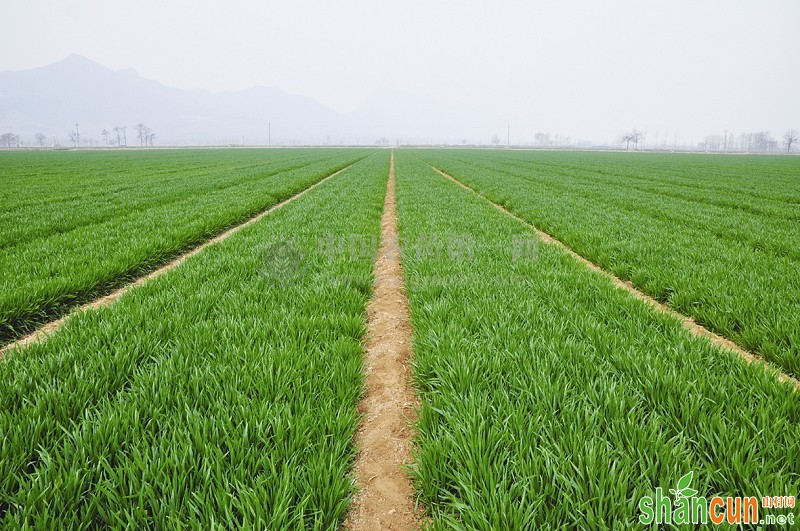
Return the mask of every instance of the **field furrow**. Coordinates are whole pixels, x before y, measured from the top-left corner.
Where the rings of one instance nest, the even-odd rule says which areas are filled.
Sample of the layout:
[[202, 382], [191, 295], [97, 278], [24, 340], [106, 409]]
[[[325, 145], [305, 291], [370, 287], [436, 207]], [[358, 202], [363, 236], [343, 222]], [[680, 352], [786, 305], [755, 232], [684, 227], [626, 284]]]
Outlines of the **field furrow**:
[[358, 490], [345, 525], [346, 529], [356, 531], [379, 529], [413, 529], [419, 527], [419, 519], [416, 513], [411, 482], [405, 468], [411, 463], [412, 435], [410, 424], [415, 418], [414, 408], [418, 405], [410, 384], [412, 332], [408, 310], [408, 301], [403, 290], [403, 278], [398, 238], [395, 201], [394, 154], [391, 156], [388, 185], [382, 220], [381, 242], [374, 269], [375, 280], [373, 294], [367, 309], [368, 320], [365, 341], [365, 393], [359, 408], [363, 418], [357, 434], [358, 453], [354, 469]]

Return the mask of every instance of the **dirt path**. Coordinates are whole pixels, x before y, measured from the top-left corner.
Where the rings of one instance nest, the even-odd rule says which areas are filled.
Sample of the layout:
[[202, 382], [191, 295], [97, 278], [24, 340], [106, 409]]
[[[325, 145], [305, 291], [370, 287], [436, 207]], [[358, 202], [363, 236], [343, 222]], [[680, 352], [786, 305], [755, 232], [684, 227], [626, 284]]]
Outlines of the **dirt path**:
[[195, 248], [179, 256], [160, 268], [104, 296], [76, 308], [63, 317], [46, 324], [24, 337], [0, 348], [0, 359], [11, 350], [46, 340], [48, 336], [56, 332], [70, 319], [76, 314], [110, 305], [116, 301], [130, 290], [162, 275], [208, 247], [224, 240], [240, 230], [258, 221], [268, 214], [282, 207], [351, 167], [352, 164], [340, 170], [331, 174], [293, 196], [273, 206], [242, 223], [229, 229]]
[[705, 337], [716, 346], [732, 351], [748, 363], [757, 363], [776, 376], [780, 381], [789, 382], [794, 386], [796, 391], [800, 391], [800, 381], [784, 373], [778, 368], [757, 355], [746, 350], [732, 341], [711, 331], [697, 323], [693, 319], [678, 312], [651, 297], [638, 289], [630, 282], [620, 279], [572, 250], [569, 246], [540, 230], [532, 224], [504, 208], [476, 190], [468, 186], [437, 168], [431, 165], [436, 172], [465, 189], [477, 195], [488, 202], [501, 211], [533, 229], [541, 240], [562, 249], [583, 265], [602, 274], [613, 281], [616, 286], [627, 291], [650, 305], [657, 311], [667, 314], [681, 322], [684, 328], [690, 331], [693, 335]]
[[416, 529], [419, 525], [412, 497], [413, 491], [410, 479], [403, 466], [411, 462], [412, 423], [416, 399], [410, 384], [412, 338], [408, 302], [403, 289], [403, 275], [398, 243], [394, 188], [394, 157], [392, 152], [388, 185], [382, 221], [381, 244], [374, 270], [375, 281], [373, 297], [368, 307], [368, 326], [365, 357], [366, 391], [360, 405], [360, 411], [364, 416], [357, 435], [357, 443], [360, 450], [355, 466], [356, 479], [360, 490], [356, 495], [345, 528], [352, 530], [387, 530]]

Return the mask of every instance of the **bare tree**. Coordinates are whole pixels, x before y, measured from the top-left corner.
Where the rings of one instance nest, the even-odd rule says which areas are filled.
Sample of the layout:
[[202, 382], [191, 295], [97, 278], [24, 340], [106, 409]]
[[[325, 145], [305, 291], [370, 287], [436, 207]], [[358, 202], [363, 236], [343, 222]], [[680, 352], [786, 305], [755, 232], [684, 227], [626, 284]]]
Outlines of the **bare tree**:
[[495, 145], [498, 145], [500, 141], [500, 139], [498, 135], [497, 134], [493, 134], [491, 137], [491, 143]]
[[760, 131], [762, 132], [746, 133], [739, 134], [739, 150], [747, 152], [756, 152], [773, 151], [777, 149], [778, 145], [778, 141], [774, 139], [769, 131]]
[[537, 132], [534, 137], [536, 145], [543, 146], [549, 146], [551, 143], [550, 137], [550, 133], [545, 133]]
[[759, 151], [773, 151], [777, 149], [778, 145], [778, 141], [774, 139], [769, 131], [763, 131], [761, 132], [754, 133], [754, 139], [755, 149]]
[[787, 152], [788, 154], [791, 150], [792, 145], [798, 143], [798, 130], [790, 129], [785, 132], [784, 137], [784, 142], [787, 148]]
[[626, 145], [625, 149], [627, 150], [629, 149], [632, 138], [630, 133], [624, 133], [626, 134], [622, 135], [621, 140], [623, 143], [624, 141]]
[[148, 144], [149, 137], [152, 131], [149, 127], [144, 124], [140, 122], [135, 127], [137, 133], [137, 137], [140, 142], [140, 146], [147, 146]]
[[634, 149], [638, 148], [638, 144], [643, 141], [644, 137], [644, 133], [637, 129], [633, 129], [633, 130], [625, 134], [621, 137], [621, 141], [625, 142], [627, 151], [632, 143], [634, 145]]
[[725, 141], [723, 135], [709, 135], [704, 138], [703, 142], [699, 143], [698, 146], [700, 149], [710, 151], [720, 151], [724, 145]]
[[40, 133], [35, 133], [34, 137], [39, 147], [44, 147], [44, 146], [46, 142], [47, 138], [44, 134]]
[[11, 132], [0, 135], [0, 143], [4, 144], [6, 147], [10, 148], [16, 146], [18, 141], [18, 136]]
[[644, 137], [644, 133], [639, 130], [635, 129], [630, 132], [630, 140], [634, 145], [634, 149], [638, 149], [638, 144], [642, 141]]
[[108, 147], [108, 140], [109, 132], [107, 129], [103, 129], [101, 132], [101, 134], [104, 140], [106, 147]]
[[126, 148], [127, 146], [127, 139], [126, 134], [127, 126], [122, 126], [120, 127], [123, 137], [123, 144]]
[[146, 140], [150, 147], [153, 147], [153, 141], [156, 136], [156, 133], [152, 131], [152, 130], [148, 128], [146, 139]]

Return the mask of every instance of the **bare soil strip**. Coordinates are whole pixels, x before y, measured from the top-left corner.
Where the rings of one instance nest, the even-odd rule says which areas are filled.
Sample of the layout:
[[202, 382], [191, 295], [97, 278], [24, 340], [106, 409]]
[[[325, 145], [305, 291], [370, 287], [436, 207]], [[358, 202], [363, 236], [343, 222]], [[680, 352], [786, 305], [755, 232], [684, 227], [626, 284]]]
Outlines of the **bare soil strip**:
[[381, 244], [374, 269], [374, 293], [368, 307], [368, 323], [365, 358], [366, 392], [360, 404], [360, 409], [363, 419], [357, 434], [357, 441], [360, 451], [355, 464], [355, 474], [359, 489], [344, 528], [352, 530], [400, 530], [419, 528], [419, 518], [415, 512], [411, 480], [403, 466], [411, 462], [412, 426], [416, 398], [410, 383], [412, 336], [408, 301], [403, 288], [403, 275], [398, 240], [394, 187], [394, 158], [392, 153], [387, 192], [382, 220]]
[[293, 196], [265, 210], [244, 222], [227, 230], [189, 251], [179, 256], [165, 265], [106, 295], [76, 308], [66, 315], [46, 324], [29, 334], [0, 348], [0, 359], [10, 351], [19, 348], [35, 343], [44, 341], [49, 336], [56, 332], [70, 319], [77, 314], [111, 305], [130, 290], [162, 275], [208, 247], [224, 240], [240, 230], [258, 221], [267, 215], [308, 192], [351, 167], [353, 164], [331, 174]]
[[602, 274], [613, 281], [615, 285], [649, 304], [657, 311], [667, 314], [681, 322], [684, 328], [696, 336], [705, 337], [716, 346], [733, 352], [748, 363], [756, 363], [762, 366], [781, 381], [791, 383], [800, 392], [800, 381], [785, 373], [759, 356], [748, 351], [732, 341], [711, 331], [697, 323], [693, 319], [678, 312], [637, 289], [634, 285], [615, 276], [572, 250], [569, 246], [540, 230], [536, 226], [504, 208], [476, 190], [466, 185], [455, 178], [435, 167], [431, 166], [436, 172], [465, 189], [477, 195], [501, 211], [533, 229], [539, 238], [546, 243], [559, 247], [585, 266]]

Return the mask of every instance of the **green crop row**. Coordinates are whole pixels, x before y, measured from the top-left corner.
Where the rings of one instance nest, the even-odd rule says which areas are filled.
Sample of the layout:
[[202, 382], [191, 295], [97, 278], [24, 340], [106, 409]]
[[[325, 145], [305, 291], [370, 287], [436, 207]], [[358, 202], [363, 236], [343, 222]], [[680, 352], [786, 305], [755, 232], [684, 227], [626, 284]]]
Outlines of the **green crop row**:
[[[755, 173], [762, 168], [747, 167], [748, 159], [738, 158], [741, 167], [731, 169], [740, 180], [741, 188], [735, 193], [729, 186], [719, 189], [710, 187], [724, 180], [719, 174], [709, 175], [691, 159], [673, 159], [660, 168], [651, 168], [646, 178], [630, 171], [607, 163], [597, 167], [581, 167], [564, 163], [542, 163], [536, 156], [520, 161], [490, 155], [481, 160], [468, 161], [477, 168], [502, 175], [506, 173], [527, 178], [556, 193], [566, 193], [590, 202], [602, 202], [607, 206], [624, 211], [632, 211], [679, 226], [684, 230], [695, 231], [748, 245], [752, 248], [778, 257], [785, 256], [800, 261], [800, 233], [797, 229], [800, 213], [795, 202], [751, 197], [753, 176], [759, 175], [764, 188], [769, 189], [777, 186], [773, 175]], [[673, 174], [681, 164], [694, 170], [694, 185], [676, 183]], [[796, 197], [800, 198], [800, 186], [797, 187]]]
[[[636, 157], [618, 154], [623, 169], [617, 171], [611, 162], [594, 170], [559, 169], [551, 157], [539, 164], [540, 153], [516, 153], [504, 160], [502, 154], [483, 154], [438, 151], [418, 152], [419, 156], [572, 247], [575, 251], [680, 312], [775, 363], [793, 375], [800, 375], [800, 277], [799, 232], [796, 218], [800, 184], [797, 180], [798, 161], [793, 159], [767, 165], [759, 158], [739, 157], [712, 172], [704, 157], [643, 157], [641, 164], [648, 168], [648, 177], [633, 173]], [[689, 183], [694, 168], [698, 190], [691, 199], [663, 193], [661, 179], [668, 183], [676, 179]], [[716, 184], [729, 201], [752, 204], [749, 209], [702, 202]], [[645, 191], [639, 183], [647, 181], [652, 189]], [[565, 160], [575, 160], [582, 154], [570, 154]], [[775, 178], [766, 171], [778, 166]]]
[[33, 207], [55, 201], [63, 202], [77, 200], [127, 186], [136, 186], [138, 180], [143, 178], [155, 183], [181, 175], [189, 168], [198, 175], [234, 167], [252, 166], [270, 161], [282, 161], [329, 156], [322, 149], [283, 149], [279, 150], [245, 149], [225, 150], [211, 149], [180, 150], [87, 152], [7, 152], [0, 154], [0, 178], [5, 186], [0, 191], [0, 213], [11, 209]]
[[[0, 259], [0, 270], [4, 271], [0, 283], [0, 342], [18, 337], [46, 320], [65, 312], [78, 303], [88, 300], [157, 267], [183, 251], [204, 241], [213, 235], [295, 194], [334, 172], [364, 157], [369, 152], [361, 151], [329, 152], [328, 156], [313, 160], [300, 167], [274, 173], [266, 169], [262, 175], [255, 176], [248, 172], [236, 174], [233, 182], [212, 190], [206, 190], [139, 210], [129, 211], [106, 220], [4, 249]], [[183, 174], [182, 179], [191, 181], [191, 175]], [[161, 155], [169, 160], [169, 153]]]
[[[690, 334], [676, 320], [659, 313], [553, 246], [536, 243], [531, 228], [494, 209], [488, 202], [440, 176], [414, 156], [401, 150], [396, 156], [397, 209], [405, 278], [414, 331], [415, 380], [421, 399], [414, 473], [419, 500], [430, 509], [434, 528], [481, 529], [636, 528], [641, 496], [653, 496], [655, 487], [672, 488], [687, 472], [694, 472], [694, 487], [702, 496], [796, 494], [800, 486], [800, 402], [791, 386]], [[419, 242], [440, 242], [437, 253]]]
[[[740, 194], [746, 191], [746, 197], [740, 197], [740, 205], [768, 206], [771, 202], [777, 205], [781, 203], [797, 203], [797, 193], [800, 187], [796, 179], [796, 162], [786, 157], [737, 155], [733, 156], [663, 153], [616, 153], [602, 152], [494, 151], [472, 151], [463, 153], [463, 157], [528, 165], [534, 162], [538, 166], [589, 171], [599, 175], [622, 176], [630, 182], [638, 183], [663, 184], [665, 191], [704, 190], [707, 201], [734, 203], [728, 193]], [[769, 179], [755, 179], [751, 177], [768, 175]]]
[[[301, 167], [330, 156], [318, 151], [299, 153], [293, 149], [278, 153], [245, 152], [235, 159], [230, 158], [230, 153], [213, 151], [200, 152], [196, 161], [188, 161], [173, 154], [159, 153], [146, 159], [130, 158], [112, 159], [118, 164], [106, 174], [95, 175], [97, 165], [105, 170], [104, 153], [92, 154], [93, 159], [73, 158], [67, 153], [58, 153], [63, 159], [49, 162], [58, 168], [57, 178], [51, 179], [41, 175], [42, 167], [25, 164], [27, 153], [3, 154], [3, 161], [7, 165], [3, 189], [10, 196], [0, 211], [0, 249], [65, 232], [191, 196], [214, 192], [250, 180]], [[181, 167], [172, 166], [180, 161]]]
[[[481, 171], [526, 178], [554, 193], [572, 195], [583, 200], [623, 211], [633, 211], [678, 227], [682, 231], [692, 231], [740, 243], [763, 253], [800, 260], [800, 235], [796, 229], [800, 216], [797, 206], [800, 185], [787, 183], [768, 173], [758, 173], [773, 169], [752, 164], [753, 158], [736, 158], [740, 165], [730, 168], [727, 181], [718, 168], [714, 174], [691, 158], [654, 159], [663, 163], [660, 168], [642, 163], [647, 169], [647, 177], [621, 166], [600, 159], [596, 167], [583, 167], [568, 163], [569, 158], [561, 164], [537, 160], [539, 155], [527, 155], [527, 160], [515, 160], [520, 157], [504, 158], [491, 153], [482, 160], [471, 160], [469, 155], [463, 160]], [[753, 189], [753, 181], [760, 183], [763, 192], [796, 188], [794, 201], [757, 197]], [[693, 171], [694, 184], [676, 182], [676, 169]], [[740, 187], [738, 191], [731, 190], [731, 180], [738, 176]], [[792, 169], [793, 162], [789, 161], [785, 169]]]
[[[0, 365], [0, 523], [3, 527], [72, 528], [110, 527], [129, 528], [334, 528], [342, 522], [353, 486], [349, 473], [354, 453], [353, 437], [358, 421], [357, 403], [362, 391], [362, 340], [388, 172], [389, 153], [375, 154], [255, 224], [195, 256], [176, 269], [132, 291], [111, 307], [75, 316], [51, 340], [11, 353]], [[361, 234], [362, 256], [333, 252], [320, 242], [347, 234]]]

